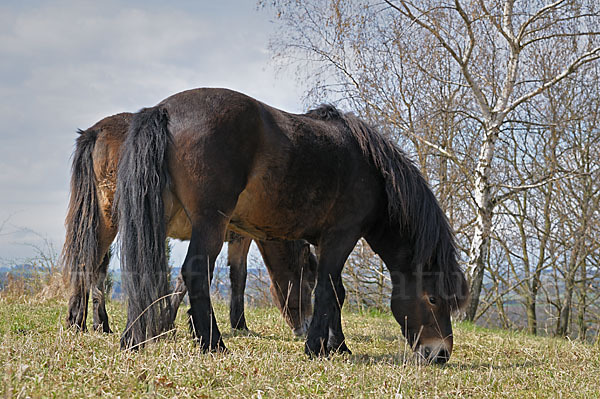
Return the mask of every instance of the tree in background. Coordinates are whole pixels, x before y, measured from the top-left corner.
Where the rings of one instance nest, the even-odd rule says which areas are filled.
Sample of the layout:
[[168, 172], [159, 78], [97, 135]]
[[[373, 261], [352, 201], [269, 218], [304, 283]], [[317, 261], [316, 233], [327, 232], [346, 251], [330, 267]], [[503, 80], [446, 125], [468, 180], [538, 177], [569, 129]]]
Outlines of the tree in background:
[[387, 308], [392, 289], [391, 280], [387, 272], [381, 259], [375, 255], [364, 239], [361, 239], [354, 250], [349, 257], [342, 276], [346, 290], [346, 299], [348, 304], [362, 310], [370, 308], [374, 308], [382, 310]]

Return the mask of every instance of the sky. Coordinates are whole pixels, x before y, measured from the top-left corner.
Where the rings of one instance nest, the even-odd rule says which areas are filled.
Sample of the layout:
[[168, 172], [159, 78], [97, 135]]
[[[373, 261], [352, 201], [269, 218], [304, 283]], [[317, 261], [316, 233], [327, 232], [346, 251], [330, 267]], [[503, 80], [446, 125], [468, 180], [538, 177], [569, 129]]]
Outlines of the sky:
[[[35, 255], [35, 247], [45, 249], [50, 244], [59, 253], [64, 239], [64, 221], [68, 200], [71, 156], [77, 128], [86, 129], [105, 116], [125, 111], [134, 112], [145, 106], [152, 106], [171, 94], [194, 87], [225, 87], [240, 91], [276, 107], [292, 112], [302, 112], [302, 92], [292, 75], [275, 67], [267, 44], [275, 29], [268, 12], [257, 9], [254, 0], [184, 1], [92, 1], [70, 0], [61, 1], [1, 0], [0, 12], [0, 266], [23, 261]], [[184, 258], [185, 246], [176, 243], [173, 257], [176, 264]]]

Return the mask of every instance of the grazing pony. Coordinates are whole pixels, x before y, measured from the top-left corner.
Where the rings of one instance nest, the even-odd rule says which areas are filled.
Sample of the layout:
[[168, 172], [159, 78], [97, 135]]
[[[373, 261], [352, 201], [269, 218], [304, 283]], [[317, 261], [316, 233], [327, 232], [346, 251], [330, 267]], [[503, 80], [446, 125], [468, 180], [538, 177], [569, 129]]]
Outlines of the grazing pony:
[[271, 107], [245, 95], [225, 89], [205, 88], [181, 92], [135, 114], [125, 141], [118, 169], [116, 197], [118, 204], [124, 282], [129, 298], [127, 329], [120, 342], [124, 348], [138, 347], [162, 331], [162, 315], [170, 310], [167, 301], [156, 300], [167, 293], [164, 241], [173, 218], [184, 212], [191, 226], [190, 245], [181, 271], [189, 295], [191, 332], [203, 350], [224, 350], [225, 346], [214, 316], [209, 293], [210, 276], [228, 228], [262, 240], [306, 240], [318, 247], [318, 264], [314, 309], [304, 350], [308, 355], [326, 355], [331, 351], [349, 352], [342, 329], [340, 311], [346, 297], [341, 276], [345, 261], [359, 238], [363, 237], [389, 268], [393, 286], [391, 309], [410, 345], [427, 361], [442, 363], [449, 359], [453, 343], [450, 313], [465, 304], [467, 296], [465, 277], [457, 262], [453, 233], [445, 215], [420, 172], [401, 150], [354, 115], [341, 113], [332, 106], [322, 106], [305, 114], [291, 114]]
[[[116, 175], [121, 149], [134, 114], [120, 113], [103, 119], [87, 130], [79, 132], [72, 164], [71, 194], [66, 223], [66, 238], [62, 256], [66, 278], [71, 287], [71, 295], [68, 308], [67, 324], [85, 331], [89, 292], [92, 291], [94, 329], [111, 332], [105, 306], [105, 299], [103, 289], [108, 266], [107, 252], [117, 232], [117, 221], [113, 206], [116, 184]], [[295, 334], [299, 336], [306, 333], [312, 314], [312, 301], [311, 296], [316, 274], [316, 259], [305, 241], [284, 241], [272, 242], [256, 240], [257, 245], [262, 255], [272, 280], [271, 291], [274, 301]], [[246, 260], [252, 238], [230, 232], [227, 237], [231, 284], [230, 320], [233, 329], [248, 330], [244, 313], [244, 294], [247, 273]], [[170, 218], [167, 236], [189, 241], [191, 224], [184, 212]], [[179, 276], [174, 294], [170, 298], [170, 310], [163, 321], [164, 329], [171, 325], [186, 291], [183, 279]]]

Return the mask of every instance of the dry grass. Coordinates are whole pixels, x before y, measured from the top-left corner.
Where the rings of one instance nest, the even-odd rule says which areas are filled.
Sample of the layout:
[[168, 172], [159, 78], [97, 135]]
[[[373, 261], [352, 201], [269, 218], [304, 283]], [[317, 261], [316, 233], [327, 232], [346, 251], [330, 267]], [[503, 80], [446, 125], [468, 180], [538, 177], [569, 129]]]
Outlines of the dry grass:
[[[275, 308], [249, 308], [247, 318], [253, 333], [233, 334], [227, 331], [224, 337], [231, 354], [202, 355], [190, 340], [183, 312], [179, 315], [177, 332], [173, 337], [151, 345], [137, 354], [119, 350], [119, 336], [96, 333], [82, 334], [62, 329], [66, 306], [63, 301], [51, 300], [43, 302], [21, 298], [0, 298], [0, 395], [7, 397], [94, 397], [102, 395], [109, 397], [273, 397], [396, 397], [400, 398], [465, 397], [582, 397], [597, 398], [600, 391], [600, 360], [597, 347], [556, 339], [538, 338], [512, 332], [486, 330], [463, 324], [456, 325], [456, 348], [451, 360], [445, 367], [421, 366], [403, 361], [409, 356], [397, 325], [389, 315], [344, 313], [343, 322], [353, 356], [335, 356], [330, 359], [310, 360], [303, 355], [303, 342], [294, 338]], [[114, 326], [122, 330], [124, 323], [123, 304], [111, 302], [108, 310]], [[220, 326], [227, 326], [227, 307], [220, 302], [216, 307]]]
[[53, 273], [36, 273], [31, 276], [27, 277], [9, 274], [7, 276], [4, 288], [0, 292], [0, 299], [12, 302], [17, 302], [19, 301], [26, 302], [33, 297], [38, 301], [59, 300], [66, 300], [69, 296], [61, 273], [55, 272]]

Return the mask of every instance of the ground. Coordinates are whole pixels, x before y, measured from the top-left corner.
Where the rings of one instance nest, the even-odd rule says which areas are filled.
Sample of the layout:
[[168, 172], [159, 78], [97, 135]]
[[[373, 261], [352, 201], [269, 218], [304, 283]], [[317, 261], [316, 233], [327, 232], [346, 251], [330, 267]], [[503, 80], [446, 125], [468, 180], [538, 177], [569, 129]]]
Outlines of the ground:
[[[523, 333], [482, 329], [463, 323], [455, 324], [455, 350], [449, 363], [443, 366], [423, 366], [414, 363], [397, 324], [389, 314], [343, 312], [343, 323], [349, 346], [355, 354], [315, 360], [308, 359], [303, 353], [303, 340], [295, 339], [275, 308], [248, 308], [247, 319], [252, 332], [245, 334], [229, 332], [226, 303], [217, 303], [215, 308], [230, 354], [202, 355], [191, 341], [184, 317], [186, 313], [180, 310], [176, 333], [171, 337], [149, 345], [139, 353], [119, 350], [119, 334], [81, 333], [64, 329], [65, 301], [46, 301], [28, 297], [0, 298], [0, 396], [7, 397], [169, 397], [242, 398], [323, 397], [328, 398], [361, 397], [431, 398], [436, 397], [500, 397], [504, 398], [565, 397], [597, 398], [600, 394], [600, 347], [561, 339], [532, 337]], [[115, 301], [108, 304], [108, 311], [114, 326], [121, 332], [125, 321], [123, 304]]]

